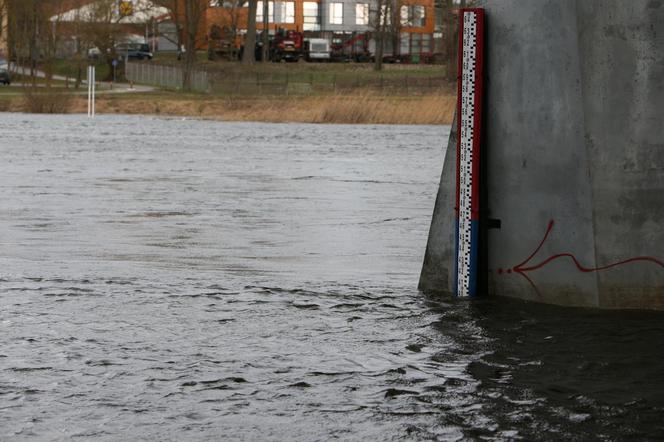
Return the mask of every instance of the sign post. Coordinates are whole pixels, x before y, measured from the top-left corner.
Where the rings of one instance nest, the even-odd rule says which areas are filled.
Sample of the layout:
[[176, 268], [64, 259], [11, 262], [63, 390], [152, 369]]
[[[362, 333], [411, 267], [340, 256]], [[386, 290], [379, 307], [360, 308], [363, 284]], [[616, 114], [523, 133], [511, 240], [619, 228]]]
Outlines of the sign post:
[[118, 60], [114, 58], [112, 61], [113, 71], [113, 84], [117, 81], [116, 74], [117, 70]]

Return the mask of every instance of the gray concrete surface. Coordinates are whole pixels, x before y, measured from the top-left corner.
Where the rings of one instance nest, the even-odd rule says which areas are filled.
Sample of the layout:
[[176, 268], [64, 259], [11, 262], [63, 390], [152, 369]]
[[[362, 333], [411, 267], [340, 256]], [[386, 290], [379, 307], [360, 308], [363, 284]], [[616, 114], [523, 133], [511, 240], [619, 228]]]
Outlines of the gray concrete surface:
[[[501, 228], [488, 231], [488, 290], [491, 294], [565, 305], [616, 308], [664, 309], [664, 124], [664, 1], [656, 0], [486, 0], [478, 2], [487, 12], [486, 145], [488, 204], [489, 217], [501, 220]], [[453, 252], [455, 136], [450, 138], [420, 283], [422, 290], [450, 292], [454, 269]]]

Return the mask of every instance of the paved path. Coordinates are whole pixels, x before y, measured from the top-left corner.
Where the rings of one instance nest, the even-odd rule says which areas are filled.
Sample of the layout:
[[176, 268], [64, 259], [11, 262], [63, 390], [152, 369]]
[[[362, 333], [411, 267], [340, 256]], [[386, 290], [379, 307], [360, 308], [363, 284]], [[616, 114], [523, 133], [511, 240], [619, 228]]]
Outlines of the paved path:
[[[97, 81], [97, 87], [96, 91], [100, 94], [117, 93], [151, 92], [155, 90], [155, 87], [143, 85], [133, 85], [129, 83], [117, 83]], [[10, 71], [14, 73], [29, 76], [31, 72], [29, 68], [22, 66], [10, 65]], [[75, 83], [73, 79], [58, 75], [54, 75], [51, 79], [59, 81], [69, 81], [72, 89]], [[33, 72], [37, 78], [46, 78], [46, 74], [42, 71], [37, 70]], [[25, 83], [21, 83], [13, 82], [10, 87], [22, 87], [28, 85]], [[87, 88], [81, 90], [79, 87], [78, 92], [87, 94]], [[83, 80], [82, 84], [87, 85], [87, 80]], [[45, 85], [36, 85], [41, 86]]]

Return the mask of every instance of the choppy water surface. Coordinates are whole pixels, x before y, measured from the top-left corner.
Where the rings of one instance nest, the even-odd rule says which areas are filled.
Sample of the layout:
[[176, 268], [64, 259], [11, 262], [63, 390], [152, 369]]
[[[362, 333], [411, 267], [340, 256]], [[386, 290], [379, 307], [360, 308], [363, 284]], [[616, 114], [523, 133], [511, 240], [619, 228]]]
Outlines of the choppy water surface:
[[656, 439], [664, 437], [664, 330], [661, 315], [641, 313], [602, 313], [490, 300], [468, 303], [422, 295], [416, 286], [442, 162], [442, 144], [449, 128], [419, 127], [235, 124], [140, 117], [102, 117], [91, 122], [79, 116], [0, 115], [0, 439], [200, 440], [205, 439], [287, 440], [512, 439]]

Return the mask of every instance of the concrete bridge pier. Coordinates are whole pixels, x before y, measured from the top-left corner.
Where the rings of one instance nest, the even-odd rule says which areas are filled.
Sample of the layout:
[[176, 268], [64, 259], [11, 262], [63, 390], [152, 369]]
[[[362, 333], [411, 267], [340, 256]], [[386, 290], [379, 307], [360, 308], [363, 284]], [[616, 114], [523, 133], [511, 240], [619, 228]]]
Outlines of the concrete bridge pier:
[[[485, 0], [478, 3], [486, 12], [485, 120], [483, 149], [485, 202], [484, 225], [491, 224], [484, 233], [485, 289], [488, 293], [562, 305], [613, 308], [664, 309], [664, 0]], [[419, 286], [426, 291], [453, 292], [455, 266], [454, 215], [456, 148], [456, 130], [451, 131]]]

